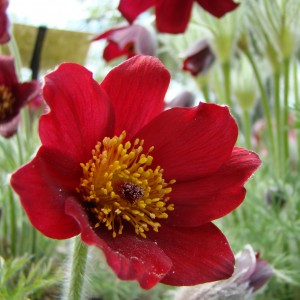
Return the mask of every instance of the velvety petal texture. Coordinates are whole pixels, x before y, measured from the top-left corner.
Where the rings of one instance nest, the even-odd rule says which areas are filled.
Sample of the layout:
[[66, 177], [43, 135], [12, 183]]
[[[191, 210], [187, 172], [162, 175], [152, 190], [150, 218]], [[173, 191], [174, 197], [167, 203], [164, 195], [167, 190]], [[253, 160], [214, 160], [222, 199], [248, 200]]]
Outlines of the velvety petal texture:
[[[164, 177], [170, 180], [175, 179], [179, 182], [193, 181], [200, 177], [210, 175], [221, 167], [224, 162], [230, 158], [233, 148], [237, 138], [238, 131], [236, 123], [230, 114], [228, 108], [212, 104], [200, 103], [198, 107], [192, 108], [173, 108], [162, 113], [138, 132], [136, 136], [145, 140], [145, 149], [154, 146], [153, 154], [155, 157], [154, 163], [161, 166], [164, 170]], [[160, 134], [156, 134], [159, 127]]]
[[178, 182], [173, 186], [172, 195], [172, 201], [176, 204], [176, 209], [167, 221], [170, 224], [187, 227], [200, 225], [222, 217], [227, 214], [241, 204], [245, 196], [246, 191], [244, 185], [251, 175], [259, 166], [261, 162], [256, 153], [238, 147], [234, 147], [230, 158], [215, 172], [211, 175], [201, 177], [196, 180], [187, 182]]
[[137, 280], [143, 288], [149, 289], [159, 282], [171, 285], [191, 285], [228, 278], [234, 271], [234, 258], [227, 239], [211, 221], [228, 213], [241, 203], [245, 195], [244, 184], [261, 163], [255, 153], [236, 147], [237, 126], [227, 107], [213, 104], [200, 103], [197, 107], [164, 109], [164, 98], [171, 76], [158, 59], [148, 56], [137, 55], [112, 69], [100, 85], [94, 80], [90, 71], [76, 64], [65, 63], [46, 76], [43, 96], [50, 110], [40, 118], [39, 131], [42, 144], [32, 161], [19, 169], [11, 176], [11, 185], [20, 197], [21, 202], [33, 226], [46, 236], [57, 239], [65, 239], [80, 234], [84, 243], [97, 246], [104, 252], [108, 263], [121, 280]]
[[78, 175], [78, 165], [68, 160], [68, 157], [61, 153], [51, 152], [42, 146], [37, 153], [36, 157], [29, 163], [17, 171], [12, 177], [11, 184], [15, 191], [19, 194], [22, 205], [26, 212], [33, 226], [45, 235], [52, 238], [59, 239], [64, 239], [72, 237], [80, 233], [79, 227], [76, 221], [65, 213], [65, 198], [69, 195], [69, 191], [74, 192], [75, 186], [73, 184], [73, 189], [69, 189], [69, 185], [72, 183], [74, 176]]
[[203, 283], [228, 278], [234, 272], [234, 257], [226, 239], [217, 227], [211, 223], [208, 223], [203, 226], [195, 228], [185, 228], [164, 226], [160, 230], [160, 235], [151, 234], [150, 238], [152, 238], [157, 244], [172, 261], [172, 268], [168, 273], [160, 282], [171, 285], [193, 285], [197, 283]]
[[145, 125], [162, 111], [164, 107], [164, 99], [170, 80], [170, 75], [158, 59], [145, 56], [136, 56], [129, 60], [119, 66], [114, 68], [106, 77], [100, 85], [106, 92], [112, 102], [115, 114], [115, 134], [118, 135], [124, 130], [126, 130], [128, 138], [132, 137], [137, 131]]
[[90, 158], [91, 152], [97, 142], [102, 140], [106, 136], [112, 136], [114, 125], [114, 115], [110, 101], [106, 93], [92, 77], [92, 73], [83, 67], [72, 63], [61, 64], [58, 70], [47, 75], [45, 79], [44, 97], [50, 108], [50, 113], [42, 116], [39, 125], [39, 132], [42, 144], [46, 147], [58, 151], [71, 158], [79, 164], [86, 161]]

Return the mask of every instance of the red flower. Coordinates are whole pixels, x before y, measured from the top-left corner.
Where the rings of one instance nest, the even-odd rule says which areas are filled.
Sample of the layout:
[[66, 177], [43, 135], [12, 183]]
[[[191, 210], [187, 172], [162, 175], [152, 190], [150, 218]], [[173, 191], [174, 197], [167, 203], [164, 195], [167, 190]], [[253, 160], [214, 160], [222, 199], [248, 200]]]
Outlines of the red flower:
[[6, 12], [8, 5], [8, 1], [6, 0], [0, 0], [0, 44], [2, 44], [6, 43], [10, 40], [10, 36], [8, 31], [9, 27], [9, 21]]
[[132, 57], [137, 54], [141, 54], [154, 56], [155, 54], [156, 42], [153, 34], [144, 27], [139, 25], [129, 25], [109, 30], [98, 36], [93, 40], [107, 39], [108, 43], [105, 49], [103, 54], [103, 58], [108, 62], [114, 59], [124, 55], [128, 58]]
[[233, 0], [161, 0], [121, 0], [118, 8], [122, 14], [129, 22], [133, 22], [141, 13], [154, 6], [155, 8], [157, 31], [171, 33], [181, 33], [185, 31], [189, 21], [193, 3], [195, 1], [208, 12], [219, 18], [236, 8], [240, 4], [236, 4]]
[[183, 56], [184, 58], [183, 66], [183, 70], [189, 71], [193, 76], [197, 76], [199, 74], [205, 74], [215, 61], [215, 56], [210, 47], [210, 46], [206, 40], [200, 40], [190, 47]]
[[38, 81], [32, 81], [23, 83], [19, 83], [15, 70], [14, 64], [14, 60], [12, 57], [4, 56], [0, 56], [0, 134], [5, 137], [9, 137], [14, 134], [17, 130], [20, 109], [29, 101], [38, 96], [40, 92], [40, 85]]
[[112, 70], [100, 85], [92, 79], [92, 74], [83, 67], [72, 63], [64, 64], [45, 78], [44, 97], [51, 111], [41, 117], [39, 131], [42, 144], [35, 158], [12, 175], [11, 184], [20, 197], [22, 204], [34, 226], [48, 237], [59, 239], [70, 238], [81, 233], [82, 240], [89, 245], [95, 245], [105, 252], [108, 263], [120, 278], [130, 280], [137, 279], [143, 288], [150, 288], [159, 282], [171, 285], [188, 285], [227, 278], [232, 274], [234, 267], [234, 257], [225, 237], [211, 221], [227, 214], [243, 201], [245, 194], [244, 184], [261, 162], [256, 154], [234, 146], [237, 136], [237, 127], [227, 107], [202, 103], [196, 108], [175, 108], [164, 111], [164, 98], [170, 79], [169, 73], [155, 57], [135, 56]]

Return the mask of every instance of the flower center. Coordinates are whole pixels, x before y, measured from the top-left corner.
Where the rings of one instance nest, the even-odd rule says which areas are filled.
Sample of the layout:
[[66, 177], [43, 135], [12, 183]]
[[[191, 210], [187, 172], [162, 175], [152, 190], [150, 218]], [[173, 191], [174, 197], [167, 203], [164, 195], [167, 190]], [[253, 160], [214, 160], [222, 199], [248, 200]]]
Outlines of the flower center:
[[163, 169], [159, 166], [151, 168], [153, 157], [148, 154], [155, 148], [151, 147], [146, 154], [142, 153], [144, 140], [137, 139], [132, 143], [128, 141], [124, 142], [127, 133], [124, 130], [119, 137], [115, 136], [111, 138], [106, 137], [102, 142], [98, 142], [92, 152], [92, 158], [86, 163], [81, 163], [83, 174], [77, 192], [81, 194], [82, 199], [86, 204], [86, 209], [92, 214], [94, 222], [93, 226], [96, 228], [102, 224], [112, 231], [113, 237], [123, 233], [124, 223], [128, 223], [134, 227], [136, 234], [146, 238], [146, 233], [151, 227], [156, 233], [161, 225], [156, 219], [166, 219], [168, 216], [168, 211], [174, 211], [174, 204], [167, 204], [170, 198], [166, 196], [171, 193], [172, 189], [170, 185], [176, 182], [173, 179], [166, 183], [163, 178]]
[[10, 92], [9, 88], [4, 85], [0, 85], [0, 120], [2, 120], [6, 117], [13, 112], [13, 106], [15, 102], [15, 98], [11, 92]]

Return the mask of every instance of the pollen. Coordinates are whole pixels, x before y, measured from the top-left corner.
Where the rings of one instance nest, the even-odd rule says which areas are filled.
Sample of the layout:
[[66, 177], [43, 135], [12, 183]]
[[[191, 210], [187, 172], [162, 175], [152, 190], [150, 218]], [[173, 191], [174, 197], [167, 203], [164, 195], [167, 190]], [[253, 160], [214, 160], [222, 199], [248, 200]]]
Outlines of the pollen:
[[9, 89], [9, 88], [4, 85], [0, 85], [0, 120], [2, 120], [6, 117], [13, 112], [13, 106], [15, 103], [15, 98]]
[[161, 226], [161, 220], [168, 218], [168, 213], [174, 210], [174, 204], [169, 204], [170, 197], [168, 196], [172, 190], [171, 185], [175, 183], [174, 179], [167, 182], [163, 179], [163, 170], [160, 166], [152, 167], [153, 158], [150, 154], [155, 147], [152, 147], [145, 152], [143, 145], [145, 140], [135, 139], [133, 142], [125, 141], [126, 133], [124, 130], [120, 136], [115, 136], [111, 138], [105, 137], [102, 142], [98, 142], [92, 152], [92, 158], [86, 163], [81, 163], [83, 175], [81, 178], [77, 191], [91, 216], [90, 220], [93, 224], [94, 228], [104, 226], [111, 231], [113, 237], [122, 234], [125, 227], [129, 226], [134, 230], [136, 234], [144, 238], [147, 238], [147, 233], [150, 229], [157, 232]]

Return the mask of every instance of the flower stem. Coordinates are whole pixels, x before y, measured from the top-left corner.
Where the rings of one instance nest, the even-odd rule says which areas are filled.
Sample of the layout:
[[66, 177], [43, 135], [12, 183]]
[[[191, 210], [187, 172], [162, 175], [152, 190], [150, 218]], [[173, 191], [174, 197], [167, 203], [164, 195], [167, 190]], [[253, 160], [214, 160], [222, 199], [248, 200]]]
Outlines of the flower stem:
[[[296, 116], [299, 116], [300, 114], [300, 102], [298, 84], [298, 64], [297, 59], [294, 63], [293, 73], [294, 85], [295, 103], [296, 112]], [[298, 152], [297, 150], [298, 156], [298, 171], [300, 171], [300, 130], [298, 130], [297, 133], [297, 142]]]
[[80, 300], [82, 296], [85, 269], [86, 265], [88, 251], [88, 247], [82, 242], [80, 236], [76, 236], [74, 239], [73, 252], [71, 262], [71, 269], [69, 270], [69, 274], [67, 274], [67, 282], [66, 280], [67, 288], [65, 289], [66, 293], [64, 299], [67, 300]]
[[12, 255], [16, 255], [17, 236], [17, 231], [16, 208], [14, 199], [12, 191], [10, 187], [8, 189], [9, 206], [10, 206], [9, 210], [10, 216], [10, 221], [9, 225], [10, 229], [10, 235], [11, 251]]
[[288, 137], [289, 129], [289, 73], [290, 67], [289, 69], [290, 64], [290, 60], [289, 58], [285, 58], [283, 63], [284, 77], [284, 94], [283, 111], [284, 115], [283, 116], [283, 135], [284, 155], [284, 166], [286, 169], [289, 159], [289, 141]]
[[12, 56], [14, 57], [15, 65], [16, 72], [18, 76], [18, 78], [20, 81], [22, 77], [21, 72], [22, 66], [22, 62], [18, 46], [13, 34], [11, 34], [11, 38], [8, 44], [9, 50]]
[[245, 145], [248, 150], [252, 149], [251, 140], [251, 120], [249, 111], [245, 110], [243, 112], [243, 121], [244, 129]]
[[222, 67], [224, 86], [224, 93], [225, 103], [232, 109], [233, 109], [232, 105], [231, 96], [231, 88], [230, 71], [230, 62], [228, 61], [223, 63], [222, 62]]
[[208, 85], [206, 84], [204, 84], [201, 89], [201, 90], [203, 94], [204, 100], [208, 103], [212, 102], [210, 100]]
[[19, 130], [16, 135], [17, 140], [17, 144], [19, 157], [19, 164], [22, 165], [24, 161], [23, 154], [23, 150], [22, 143], [20, 137], [20, 135]]
[[276, 138], [277, 143], [276, 148], [277, 146], [277, 158], [276, 158], [278, 165], [278, 175], [280, 179], [284, 168], [283, 163], [283, 144], [282, 139], [283, 137], [281, 133], [282, 133], [282, 118], [280, 100], [280, 72], [276, 72], [273, 77], [274, 98], [274, 104], [276, 123], [276, 134], [277, 140]]
[[245, 54], [247, 57], [251, 65], [254, 72], [254, 74], [256, 78], [260, 92], [261, 97], [261, 101], [267, 124], [267, 128], [270, 142], [271, 150], [271, 155], [274, 161], [275, 161], [275, 148], [274, 137], [273, 133], [271, 116], [270, 109], [268, 101], [268, 98], [263, 84], [262, 79], [258, 70], [258, 68], [254, 59], [249, 50], [245, 50]]

